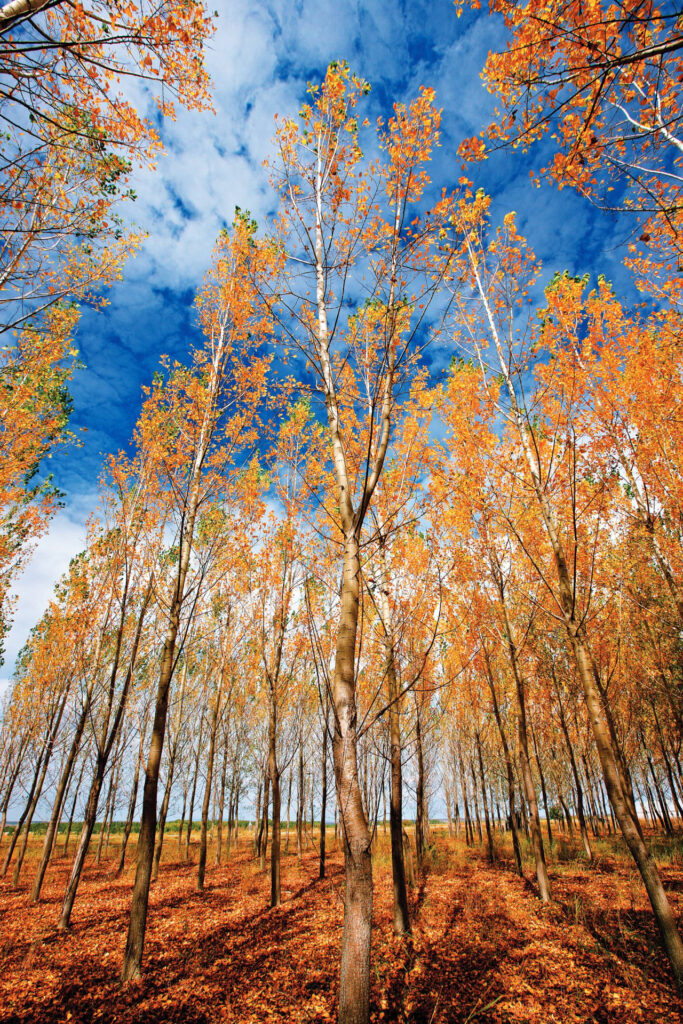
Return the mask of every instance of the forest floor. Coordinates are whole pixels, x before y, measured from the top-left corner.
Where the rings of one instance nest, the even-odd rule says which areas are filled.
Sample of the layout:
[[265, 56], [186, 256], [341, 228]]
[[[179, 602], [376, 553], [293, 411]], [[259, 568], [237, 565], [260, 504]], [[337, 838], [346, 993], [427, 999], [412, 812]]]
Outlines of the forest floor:
[[[169, 836], [159, 878], [151, 892], [143, 982], [122, 990], [118, 980], [127, 928], [133, 869], [114, 879], [115, 846], [99, 867], [89, 863], [75, 904], [70, 933], [58, 933], [55, 924], [70, 862], [59, 857], [48, 873], [40, 905], [27, 902], [33, 862], [25, 864], [24, 881], [14, 890], [6, 879], [0, 886], [0, 1021], [27, 1024], [111, 1022], [154, 1024], [251, 1024], [257, 1022], [323, 1022], [334, 1020], [343, 909], [342, 855], [332, 848], [325, 880], [319, 881], [316, 851], [307, 851], [300, 866], [291, 853], [283, 857], [283, 906], [268, 910], [269, 878], [250, 857], [246, 838], [220, 867], [210, 866], [204, 893], [195, 892], [195, 866], [178, 859], [175, 837]], [[392, 936], [391, 872], [387, 838], [380, 834], [374, 859], [375, 891], [371, 1007], [371, 1021], [409, 1024], [502, 1024], [509, 1021], [554, 1024], [683, 1024], [683, 1004], [676, 996], [641, 883], [624, 856], [601, 843], [596, 869], [590, 870], [560, 841], [551, 869], [554, 903], [543, 906], [536, 896], [529, 864], [524, 880], [512, 873], [505, 858], [492, 869], [481, 854], [438, 834], [426, 880], [411, 890], [412, 938]], [[661, 865], [666, 887], [679, 913], [683, 912], [683, 863], [679, 852], [668, 850]]]

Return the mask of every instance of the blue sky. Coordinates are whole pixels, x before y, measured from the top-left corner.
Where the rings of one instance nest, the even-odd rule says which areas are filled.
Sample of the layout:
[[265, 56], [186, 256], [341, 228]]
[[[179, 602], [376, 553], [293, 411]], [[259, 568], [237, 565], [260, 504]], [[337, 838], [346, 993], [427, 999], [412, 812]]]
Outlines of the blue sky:
[[[444, 111], [441, 142], [432, 164], [432, 177], [437, 186], [452, 187], [463, 172], [455, 150], [463, 137], [479, 132], [495, 106], [479, 76], [488, 50], [502, 48], [505, 37], [502, 22], [466, 10], [459, 20], [450, 0], [372, 0], [312, 0], [264, 2], [241, 0], [212, 0], [218, 10], [217, 31], [209, 46], [208, 65], [214, 84], [215, 115], [179, 112], [178, 121], [161, 126], [166, 151], [155, 172], [141, 171], [132, 183], [139, 198], [121, 212], [150, 235], [141, 252], [126, 268], [123, 281], [109, 295], [110, 304], [103, 313], [84, 312], [77, 341], [85, 367], [73, 380], [74, 430], [85, 428], [82, 447], [59, 454], [51, 461], [56, 483], [66, 494], [66, 503], [17, 586], [19, 600], [8, 644], [4, 676], [10, 675], [13, 659], [48, 600], [55, 581], [84, 542], [84, 521], [96, 504], [96, 486], [104, 455], [128, 444], [139, 411], [141, 387], [149, 382], [162, 354], [184, 360], [195, 330], [191, 305], [219, 229], [231, 222], [235, 205], [248, 209], [263, 224], [274, 205], [263, 160], [269, 155], [275, 114], [295, 115], [304, 97], [307, 81], [320, 79], [330, 60], [343, 58], [373, 85], [366, 115], [390, 115], [392, 102], [411, 100], [421, 84], [432, 86]], [[624, 282], [620, 248], [627, 229], [569, 191], [531, 185], [527, 159], [520, 154], [502, 151], [468, 172], [492, 196], [494, 221], [515, 209], [519, 226], [544, 264], [544, 279], [562, 268]], [[134, 90], [134, 101], [154, 115], [150, 97]]]

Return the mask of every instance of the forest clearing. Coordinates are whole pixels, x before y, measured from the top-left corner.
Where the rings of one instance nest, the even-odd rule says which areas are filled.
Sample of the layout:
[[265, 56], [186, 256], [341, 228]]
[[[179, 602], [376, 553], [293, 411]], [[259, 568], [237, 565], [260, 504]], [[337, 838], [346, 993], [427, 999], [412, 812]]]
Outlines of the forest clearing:
[[[195, 892], [195, 865], [177, 856], [176, 837], [171, 827], [168, 856], [152, 889], [146, 979], [127, 991], [119, 985], [119, 965], [125, 941], [126, 908], [132, 879], [130, 870], [115, 879], [116, 836], [101, 863], [88, 866], [72, 931], [64, 936], [55, 927], [56, 910], [66, 879], [67, 860], [59, 857], [49, 871], [40, 905], [27, 907], [25, 887], [0, 889], [0, 1021], [27, 1024], [148, 1021], [187, 1024], [332, 1021], [337, 1018], [336, 985], [341, 936], [338, 924], [343, 905], [343, 860], [328, 827], [329, 860], [325, 879], [319, 879], [317, 851], [309, 847], [299, 862], [294, 852], [283, 857], [283, 904], [269, 908], [269, 881], [253, 854], [253, 828], [245, 829], [223, 865], [209, 868], [204, 893]], [[514, 1021], [535, 1024], [676, 1024], [683, 1020], [683, 1007], [659, 954], [648, 908], [636, 874], [613, 844], [601, 842], [593, 869], [588, 869], [577, 847], [559, 835], [551, 858], [555, 902], [544, 907], [529, 881], [515, 875], [511, 845], [500, 838], [499, 863], [490, 867], [483, 850], [449, 838], [446, 826], [433, 825], [433, 861], [424, 879], [409, 892], [413, 936], [393, 935], [389, 841], [380, 823], [374, 846], [375, 910], [370, 1020], [404, 1024], [497, 1024]], [[683, 878], [680, 844], [662, 844], [665, 885], [680, 909]]]
[[673, 0], [478, 0], [304, 0], [228, 0], [215, 12], [199, 0], [0, 0], [0, 587], [0, 833], [1, 1019], [10, 1021], [288, 1021], [587, 1024], [679, 1022], [683, 982], [683, 171], [683, 13]]

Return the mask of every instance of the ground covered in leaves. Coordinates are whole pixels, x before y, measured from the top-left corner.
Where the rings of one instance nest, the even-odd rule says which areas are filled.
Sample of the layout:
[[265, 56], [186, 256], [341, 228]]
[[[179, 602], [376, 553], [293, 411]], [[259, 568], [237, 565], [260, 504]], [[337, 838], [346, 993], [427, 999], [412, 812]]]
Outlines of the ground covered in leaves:
[[[27, 863], [24, 883], [14, 891], [6, 880], [0, 885], [0, 1021], [27, 1024], [134, 1022], [200, 1024], [268, 1022], [322, 1022], [334, 1020], [343, 905], [342, 856], [332, 848], [326, 880], [318, 881], [316, 851], [308, 851], [300, 865], [291, 854], [283, 859], [283, 906], [268, 910], [269, 878], [250, 857], [247, 841], [222, 866], [209, 868], [205, 892], [195, 893], [195, 865], [175, 860], [173, 836], [152, 893], [145, 953], [145, 975], [142, 983], [122, 990], [118, 979], [127, 926], [133, 871], [114, 879], [111, 861], [89, 866], [75, 905], [70, 933], [57, 933], [56, 920], [70, 862], [59, 858], [48, 875], [41, 904], [28, 905], [32, 863]], [[410, 939], [392, 935], [390, 864], [386, 839], [380, 835], [374, 860], [375, 890], [371, 1020], [407, 1024], [501, 1024], [514, 1021], [541, 1024], [683, 1024], [683, 1005], [675, 994], [667, 965], [659, 950], [644, 890], [625, 858], [604, 853], [593, 872], [573, 857], [557, 860], [551, 871], [554, 903], [543, 907], [530, 880], [516, 877], [505, 860], [492, 869], [480, 855], [439, 835], [426, 879], [410, 893], [415, 932]], [[662, 868], [666, 886], [679, 912], [683, 909], [683, 870], [675, 858]]]

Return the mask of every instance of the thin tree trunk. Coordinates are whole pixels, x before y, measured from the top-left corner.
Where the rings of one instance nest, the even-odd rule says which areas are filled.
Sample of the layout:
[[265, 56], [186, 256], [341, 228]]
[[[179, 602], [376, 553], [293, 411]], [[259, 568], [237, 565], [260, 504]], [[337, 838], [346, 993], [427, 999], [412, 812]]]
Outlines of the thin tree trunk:
[[120, 765], [120, 761], [117, 760], [117, 755], [120, 750], [122, 733], [123, 732], [119, 732], [119, 739], [112, 763], [107, 798], [105, 802], [105, 810], [101, 826], [96, 857], [96, 864], [99, 866], [106, 836], [108, 836], [108, 830], [111, 817], [113, 814], [115, 797], [117, 786], [117, 776]]
[[536, 741], [535, 732], [532, 725], [531, 731], [534, 753], [538, 770], [540, 782], [548, 837], [549, 847], [552, 850], [553, 839], [545, 779]]
[[80, 792], [80, 788], [86, 764], [86, 755], [84, 755], [75, 789], [63, 846], [62, 850], [62, 854], [65, 858], [68, 854], [68, 846], [74, 818], [77, 801]]
[[292, 777], [293, 773], [290, 765], [288, 784], [287, 805], [287, 823], [286, 830], [285, 853], [288, 853], [290, 840], [290, 829], [291, 821], [290, 817], [291, 805], [292, 781]]
[[175, 758], [173, 755], [169, 760], [166, 784], [158, 820], [153, 863], [152, 869], [151, 882], [155, 882], [158, 876], [165, 834], [166, 822], [174, 778], [175, 762]]
[[[271, 695], [269, 725], [269, 775], [272, 792], [272, 823], [271, 858], [270, 866], [271, 886], [270, 905], [275, 908], [281, 904], [281, 806], [280, 773], [277, 761], [277, 712], [276, 693], [272, 690]], [[264, 843], [263, 855], [265, 858], [266, 850]], [[266, 801], [266, 825], [267, 823], [267, 799]]]
[[236, 793], [236, 782], [234, 768], [234, 764], [231, 778], [229, 800], [229, 805], [227, 827], [227, 831], [226, 854], [229, 856], [233, 839], [236, 813], [235, 809]]
[[89, 709], [91, 690], [88, 690], [82, 710], [77, 723], [76, 729], [65, 765], [61, 774], [56, 793], [51, 816], [45, 836], [41, 858], [35, 876], [31, 893], [32, 902], [38, 902], [44, 878], [52, 851], [66, 796], [68, 786], [72, 775]]
[[329, 712], [329, 697], [326, 690], [324, 705], [324, 713], [322, 727], [321, 781], [321, 811], [319, 853], [319, 878], [323, 880], [325, 876], [326, 860], [326, 816], [327, 794], [327, 775]]
[[202, 808], [199, 857], [196, 887], [197, 892], [203, 890], [205, 877], [207, 854], [207, 831], [210, 802], [213, 785], [214, 764], [216, 740], [222, 695], [223, 676], [221, 672], [219, 688], [215, 698], [211, 721], [206, 780]]
[[449, 837], [453, 837], [454, 831], [451, 794], [450, 787], [446, 778], [444, 776], [444, 789]]
[[144, 731], [141, 731], [140, 746], [136, 760], [133, 783], [131, 792], [126, 820], [122, 837], [122, 842], [118, 865], [117, 864], [116, 874], [117, 878], [123, 871], [125, 864], [126, 851], [134, 821], [136, 804], [139, 785], [140, 767], [142, 762], [142, 745], [144, 741]]
[[489, 861], [492, 865], [495, 861], [493, 840], [490, 821], [483, 762], [480, 734], [476, 730], [475, 735], [478, 757], [481, 787], [484, 811], [488, 850]]
[[268, 837], [268, 831], [270, 803], [270, 777], [268, 769], [266, 769], [264, 780], [263, 792], [262, 813], [259, 829], [257, 844], [260, 870], [265, 872], [265, 867]]
[[464, 815], [466, 846], [472, 846], [474, 842], [473, 832], [469, 810], [466, 776], [462, 756], [462, 752], [460, 748], [459, 753], [459, 771]]
[[190, 797], [185, 848], [185, 861], [189, 860], [190, 853], [191, 835], [193, 824], [194, 805], [199, 774], [199, 768], [202, 749], [202, 744], [204, 720], [204, 711], [202, 710], [200, 721], [197, 750], [194, 767], [193, 780]]
[[526, 710], [525, 681], [522, 674], [517, 647], [513, 637], [512, 628], [509, 617], [500, 567], [495, 563], [495, 569], [501, 610], [503, 614], [506, 632], [507, 645], [514, 678], [517, 696], [519, 755], [523, 784], [529, 815], [529, 819], [539, 893], [543, 903], [551, 900], [550, 885], [546, 863], [535, 787], [532, 774], [529, 752]]
[[[17, 887], [29, 837], [32, 819], [39, 800], [61, 721], [71, 687], [67, 686], [60, 702], [51, 719], [47, 741], [44, 747], [39, 761], [26, 808], [22, 817], [24, 825], [24, 835], [21, 849], [16, 861], [12, 881], [13, 886]], [[21, 828], [21, 822], [16, 829], [6, 857], [2, 873], [4, 877], [8, 868]]]
[[521, 877], [523, 874], [523, 868], [517, 821], [517, 817], [515, 805], [515, 791], [513, 762], [501, 716], [489, 655], [486, 645], [482, 642], [486, 672], [486, 677], [491, 695], [495, 719], [501, 741], [506, 769], [508, 788], [508, 803], [514, 854], [517, 872]]
[[357, 536], [355, 530], [346, 536], [341, 594], [341, 610], [335, 661], [334, 680], [335, 729], [333, 747], [337, 796], [344, 849], [346, 882], [339, 997], [339, 1024], [367, 1024], [369, 1017], [369, 990], [373, 889], [370, 833], [358, 781], [355, 653], [359, 606], [360, 565]]
[[416, 793], [416, 822], [415, 831], [417, 871], [422, 878], [425, 870], [425, 828], [424, 817], [425, 805], [424, 790], [425, 786], [424, 769], [424, 761], [421, 731], [421, 713], [418, 699], [416, 694], [416, 746], [418, 771]]
[[304, 761], [303, 738], [303, 728], [301, 725], [299, 737], [299, 752], [298, 775], [297, 800], [297, 816], [296, 821], [297, 843], [297, 861], [301, 863], [303, 851], [303, 828], [304, 806]]
[[381, 612], [385, 637], [386, 673], [388, 692], [388, 703], [391, 774], [390, 803], [390, 826], [393, 892], [393, 925], [395, 934], [405, 934], [411, 931], [407, 894], [403, 842], [402, 763], [402, 750], [400, 716], [400, 698], [394, 653], [394, 634], [389, 594], [385, 544], [381, 542], [379, 566], [381, 574], [381, 582], [379, 608]]
[[[227, 776], [227, 763], [228, 743], [226, 734], [223, 750], [223, 756], [221, 772], [219, 803], [219, 812], [217, 826], [215, 860], [214, 862], [217, 867], [221, 863], [222, 853], [223, 831], [225, 804], [225, 796]], [[228, 824], [228, 835], [229, 833], [229, 822]]]
[[481, 825], [477, 792], [477, 778], [474, 763], [474, 761], [470, 761], [470, 771], [473, 785], [472, 794], [472, 798], [474, 809], [478, 835], [480, 845], [483, 845], [483, 831]]
[[183, 797], [182, 810], [177, 839], [178, 854], [179, 856], [182, 845], [182, 839], [184, 831], [185, 820], [187, 807], [187, 779], [185, 778], [183, 782]]
[[24, 733], [20, 741], [15, 762], [11, 771], [2, 806], [2, 817], [0, 823], [0, 846], [3, 841], [9, 807], [13, 790], [21, 770], [23, 755], [29, 742], [31, 731], [28, 727]]
[[577, 797], [577, 813], [584, 849], [589, 862], [593, 862], [593, 854], [588, 835], [585, 821], [583, 803], [583, 794], [572, 744], [570, 738], [559, 687], [556, 679], [554, 669], [551, 665], [551, 672], [555, 687], [558, 704], [560, 722], [570, 761]]

